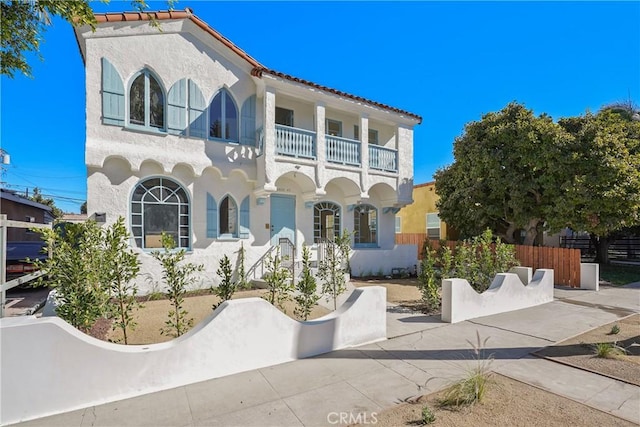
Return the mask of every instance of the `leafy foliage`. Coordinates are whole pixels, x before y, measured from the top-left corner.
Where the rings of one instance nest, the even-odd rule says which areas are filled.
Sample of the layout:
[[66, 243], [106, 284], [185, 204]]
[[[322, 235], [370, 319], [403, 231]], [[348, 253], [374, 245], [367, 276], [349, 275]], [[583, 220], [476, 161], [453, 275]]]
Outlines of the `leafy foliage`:
[[631, 119], [628, 113], [614, 108], [601, 110], [597, 115], [588, 113], [583, 116], [559, 120], [560, 125], [573, 135], [573, 140], [567, 147], [563, 157], [570, 159], [570, 167], [558, 184], [562, 197], [562, 202], [557, 204], [549, 220], [550, 228], [557, 229], [567, 226], [573, 229], [588, 232], [596, 242], [599, 262], [608, 262], [608, 246], [616, 235], [626, 229], [640, 225], [640, 121]]
[[63, 214], [63, 211], [55, 205], [55, 201], [51, 198], [48, 198], [42, 195], [41, 190], [37, 187], [33, 189], [33, 195], [28, 198], [35, 202], [48, 206], [52, 209], [52, 215], [56, 218], [61, 218]]
[[215, 309], [223, 302], [231, 299], [237, 288], [237, 284], [233, 279], [233, 273], [230, 261], [227, 255], [224, 255], [222, 259], [220, 259], [220, 264], [217, 273], [222, 279], [218, 286], [211, 287], [211, 292], [222, 300], [220, 302], [212, 307]]
[[424, 406], [422, 409], [421, 414], [421, 421], [423, 425], [425, 425], [432, 424], [436, 419], [435, 415], [428, 406]]
[[124, 225], [124, 220], [121, 216], [115, 223], [108, 227], [101, 228], [93, 221], [75, 224], [67, 224], [49, 229], [38, 229], [51, 255], [44, 261], [37, 260], [33, 263], [47, 273], [38, 279], [39, 284], [51, 286], [57, 289], [58, 306], [56, 310], [57, 314], [76, 328], [86, 332], [92, 327], [98, 317], [110, 313], [116, 316], [115, 326], [123, 329], [126, 344], [126, 329], [135, 326], [131, 312], [138, 307], [135, 298], [137, 290], [132, 281], [139, 273], [139, 262], [135, 253], [130, 250], [127, 243], [128, 233]]
[[307, 246], [304, 244], [302, 254], [303, 265], [302, 276], [296, 284], [296, 289], [298, 293], [294, 298], [298, 306], [294, 310], [294, 314], [299, 318], [306, 321], [311, 313], [312, 309], [320, 298], [320, 296], [316, 293], [317, 287], [316, 280], [311, 271], [310, 252]]
[[509, 104], [499, 112], [485, 114], [480, 121], [468, 123], [462, 136], [456, 138], [454, 145], [454, 164], [435, 172], [436, 188], [439, 197], [438, 206], [440, 217], [467, 237], [480, 234], [484, 229], [489, 228], [510, 244], [516, 242], [514, 233], [518, 228], [526, 231], [525, 244], [533, 244], [538, 233], [542, 229], [550, 211], [558, 201], [558, 193], [556, 175], [564, 167], [563, 158], [558, 155], [561, 149], [570, 139], [570, 135], [546, 115], [535, 116], [532, 111], [515, 102]]
[[[12, 78], [19, 72], [31, 78], [31, 68], [27, 61], [26, 53], [30, 52], [35, 54], [42, 59], [39, 53], [40, 45], [47, 27], [51, 23], [52, 17], [57, 16], [75, 26], [89, 25], [94, 29], [97, 22], [90, 4], [89, 0], [33, 0], [29, 1], [21, 0], [0, 0], [0, 48], [0, 73]], [[148, 8], [145, 0], [132, 0], [131, 3], [135, 9], [142, 12]], [[173, 5], [173, 0], [167, 1], [170, 9]], [[157, 26], [157, 22], [152, 20], [152, 25]]]
[[616, 358], [619, 356], [625, 355], [628, 351], [615, 343], [606, 342], [604, 343], [598, 343], [594, 345], [594, 350], [596, 358]]
[[183, 308], [184, 296], [189, 285], [195, 281], [194, 273], [204, 270], [203, 266], [191, 263], [183, 263], [185, 256], [185, 249], [175, 250], [175, 242], [173, 237], [163, 232], [162, 237], [163, 251], [153, 251], [152, 256], [160, 262], [163, 270], [163, 278], [167, 286], [167, 296], [171, 302], [172, 308], [167, 315], [169, 319], [165, 322], [165, 326], [161, 331], [162, 334], [168, 334], [174, 337], [178, 337], [188, 331], [193, 325], [193, 318], [188, 318], [188, 312]]
[[496, 274], [507, 271], [512, 267], [518, 265], [513, 246], [505, 244], [498, 238], [494, 236], [491, 230], [487, 229], [480, 235], [464, 241], [456, 246], [455, 251], [446, 246], [446, 242], [441, 242], [440, 247], [437, 251], [433, 249], [428, 238], [424, 244], [420, 272], [418, 276], [419, 286], [422, 293], [422, 299], [428, 310], [437, 310], [441, 304], [441, 280], [454, 277], [466, 279], [477, 292], [484, 292], [490, 285]]
[[138, 275], [140, 268], [140, 262], [137, 256], [130, 248], [128, 244], [129, 234], [125, 226], [123, 217], [119, 217], [113, 225], [104, 230], [105, 243], [102, 261], [106, 267], [107, 282], [110, 286], [110, 293], [112, 297], [111, 311], [115, 318], [112, 329], [120, 328], [123, 333], [124, 344], [128, 344], [127, 330], [135, 328], [136, 324], [132, 313], [142, 306], [136, 299], [137, 288], [132, 280]]
[[265, 264], [267, 272], [264, 276], [264, 280], [267, 282], [268, 293], [263, 297], [273, 305], [279, 307], [281, 310], [286, 312], [284, 308], [284, 303], [291, 299], [291, 295], [294, 289], [294, 287], [290, 280], [290, 272], [282, 263], [282, 259], [279, 253], [279, 247], [276, 247], [276, 253], [273, 257], [270, 253], [265, 260]]
[[35, 260], [35, 267], [42, 269], [46, 274], [38, 279], [39, 284], [46, 285], [56, 288], [58, 305], [56, 309], [57, 315], [82, 331], [87, 332], [99, 317], [106, 313], [109, 299], [109, 288], [106, 279], [102, 248], [103, 238], [103, 232], [95, 222], [89, 221], [84, 223], [74, 224], [69, 224], [64, 227], [56, 227], [52, 229], [38, 229], [51, 255], [44, 261]]
[[320, 261], [318, 275], [322, 282], [322, 294], [327, 296], [327, 300], [332, 299], [334, 304], [334, 311], [337, 307], [337, 298], [347, 290], [345, 274], [349, 273], [349, 258], [352, 233], [345, 229], [341, 236], [336, 237], [335, 240], [326, 243], [326, 254], [324, 260]]

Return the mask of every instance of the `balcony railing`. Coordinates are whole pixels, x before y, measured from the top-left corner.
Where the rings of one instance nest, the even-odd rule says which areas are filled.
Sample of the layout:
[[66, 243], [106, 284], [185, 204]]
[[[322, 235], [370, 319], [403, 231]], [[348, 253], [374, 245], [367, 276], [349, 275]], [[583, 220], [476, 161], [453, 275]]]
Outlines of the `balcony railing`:
[[369, 145], [369, 168], [374, 169], [391, 172], [398, 172], [398, 160], [397, 150], [391, 149], [384, 147], [372, 145]]
[[360, 166], [360, 142], [353, 140], [334, 136], [326, 135], [326, 149], [327, 161], [334, 163], [338, 163], [348, 165]]
[[275, 125], [276, 135], [276, 154], [301, 158], [316, 159], [316, 132], [290, 127], [282, 125]]

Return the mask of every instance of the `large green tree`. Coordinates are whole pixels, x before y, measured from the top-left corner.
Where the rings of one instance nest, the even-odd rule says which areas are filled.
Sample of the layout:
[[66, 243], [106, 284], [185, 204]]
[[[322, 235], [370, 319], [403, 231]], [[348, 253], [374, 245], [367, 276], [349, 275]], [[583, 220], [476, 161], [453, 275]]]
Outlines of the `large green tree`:
[[[17, 72], [31, 77], [31, 68], [27, 60], [27, 54], [32, 53], [40, 57], [40, 45], [47, 27], [51, 22], [52, 17], [57, 16], [74, 25], [90, 25], [94, 27], [96, 20], [89, 0], [0, 0], [0, 73], [13, 78]], [[147, 9], [146, 0], [132, 0], [131, 3], [136, 10], [143, 11]], [[173, 4], [173, 0], [168, 0], [169, 9]]]
[[624, 231], [640, 225], [640, 123], [638, 111], [629, 105], [627, 109], [617, 103], [606, 107], [596, 114], [587, 113], [583, 116], [563, 119], [559, 120], [559, 124], [573, 135], [573, 139], [567, 147], [564, 156], [569, 159], [571, 167], [565, 170], [565, 179], [558, 183], [561, 195], [549, 220], [551, 228], [556, 229], [567, 226], [575, 230], [588, 232], [595, 244], [597, 252], [597, 262], [608, 263], [608, 249], [612, 241]]
[[485, 114], [480, 121], [471, 122], [466, 125], [462, 136], [456, 138], [454, 145], [454, 163], [437, 171], [435, 175], [437, 192], [440, 197], [438, 204], [440, 216], [445, 222], [460, 231], [464, 238], [479, 234], [488, 227], [508, 243], [517, 241], [515, 234], [516, 230], [525, 230], [524, 244], [533, 245], [559, 195], [556, 178], [560, 170], [566, 166], [559, 155], [572, 137], [546, 114], [535, 116], [532, 111], [513, 101], [499, 112]]

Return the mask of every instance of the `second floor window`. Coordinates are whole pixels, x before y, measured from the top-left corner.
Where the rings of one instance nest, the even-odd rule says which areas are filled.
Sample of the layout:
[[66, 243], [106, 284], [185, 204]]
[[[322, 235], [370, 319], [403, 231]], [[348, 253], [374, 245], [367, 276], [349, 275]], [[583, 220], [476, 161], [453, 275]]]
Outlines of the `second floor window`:
[[342, 135], [342, 122], [330, 119], [326, 119], [326, 134], [328, 135], [341, 137]]
[[278, 124], [287, 126], [292, 127], [294, 126], [294, 114], [293, 110], [277, 107], [275, 109], [275, 123]]
[[426, 218], [426, 226], [427, 236], [429, 239], [433, 239], [437, 240], [440, 239], [440, 225], [441, 227], [439, 216], [437, 212], [433, 213], [427, 213]]
[[165, 98], [163, 90], [156, 78], [147, 70], [143, 70], [132, 82], [129, 93], [129, 123], [135, 125], [160, 129], [164, 129], [165, 125], [165, 116], [164, 112], [165, 106]]
[[[374, 129], [368, 129], [368, 144], [377, 145], [379, 144], [378, 139], [378, 131]], [[359, 125], [354, 125], [354, 139], [356, 140], [360, 140], [360, 136]]]
[[209, 110], [210, 126], [209, 137], [231, 142], [238, 142], [239, 128], [237, 108], [233, 99], [229, 93], [223, 89], [216, 95], [210, 105]]

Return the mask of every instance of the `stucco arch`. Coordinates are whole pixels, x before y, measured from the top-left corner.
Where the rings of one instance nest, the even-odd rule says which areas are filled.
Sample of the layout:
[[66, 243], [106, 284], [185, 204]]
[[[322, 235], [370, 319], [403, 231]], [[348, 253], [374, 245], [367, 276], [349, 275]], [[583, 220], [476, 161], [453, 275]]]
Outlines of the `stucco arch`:
[[131, 165], [127, 159], [121, 156], [109, 156], [103, 161], [102, 170], [104, 174], [109, 180], [112, 185], [119, 185], [132, 175], [132, 169]]
[[393, 187], [388, 184], [384, 183], [377, 183], [370, 187], [368, 193], [371, 198], [379, 201], [384, 204], [395, 203], [397, 200], [397, 192]]
[[359, 184], [348, 178], [342, 177], [338, 177], [330, 180], [325, 186], [325, 190], [328, 191], [328, 187], [332, 186], [337, 187], [342, 194], [344, 198], [353, 197], [359, 197], [361, 194], [361, 189]]
[[245, 170], [241, 169], [232, 169], [229, 173], [228, 178], [231, 179], [236, 179], [236, 177], [240, 178], [245, 181], [251, 181], [251, 180], [249, 176]]
[[297, 171], [295, 172], [288, 172], [281, 175], [275, 180], [276, 187], [282, 184], [282, 178], [289, 180], [293, 182], [298, 186], [302, 193], [315, 193], [316, 188], [314, 179], [310, 177], [304, 172]]
[[181, 162], [176, 164], [173, 168], [171, 174], [179, 179], [183, 182], [187, 184], [192, 183], [196, 175], [193, 167], [189, 164]]
[[163, 165], [159, 162], [151, 159], [147, 159], [142, 161], [139, 167], [139, 176], [144, 177], [142, 176], [159, 175], [165, 175], [165, 171]]

